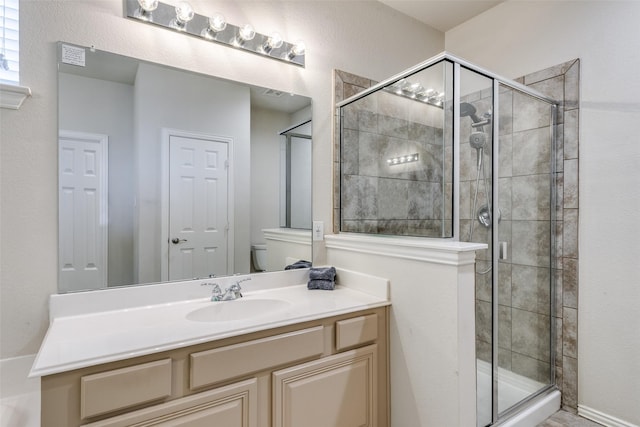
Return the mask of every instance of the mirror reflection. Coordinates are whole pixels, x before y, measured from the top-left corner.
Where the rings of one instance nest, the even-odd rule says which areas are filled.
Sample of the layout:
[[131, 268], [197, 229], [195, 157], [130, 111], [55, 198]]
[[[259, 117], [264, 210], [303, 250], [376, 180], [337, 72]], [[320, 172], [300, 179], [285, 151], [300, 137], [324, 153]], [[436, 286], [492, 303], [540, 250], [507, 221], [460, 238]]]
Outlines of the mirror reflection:
[[59, 292], [65, 292], [282, 269], [299, 260], [311, 260], [311, 102], [309, 98], [190, 72], [61, 42], [58, 47], [59, 109]]

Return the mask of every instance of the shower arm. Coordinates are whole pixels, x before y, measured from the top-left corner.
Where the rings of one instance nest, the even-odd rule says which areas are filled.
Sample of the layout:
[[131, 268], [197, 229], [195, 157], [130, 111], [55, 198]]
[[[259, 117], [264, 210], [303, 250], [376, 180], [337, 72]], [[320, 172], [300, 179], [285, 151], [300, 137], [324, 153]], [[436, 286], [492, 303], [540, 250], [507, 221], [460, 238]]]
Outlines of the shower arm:
[[490, 124], [491, 120], [489, 119], [485, 119], [485, 120], [472, 123], [471, 126], [473, 128], [481, 128], [486, 125]]

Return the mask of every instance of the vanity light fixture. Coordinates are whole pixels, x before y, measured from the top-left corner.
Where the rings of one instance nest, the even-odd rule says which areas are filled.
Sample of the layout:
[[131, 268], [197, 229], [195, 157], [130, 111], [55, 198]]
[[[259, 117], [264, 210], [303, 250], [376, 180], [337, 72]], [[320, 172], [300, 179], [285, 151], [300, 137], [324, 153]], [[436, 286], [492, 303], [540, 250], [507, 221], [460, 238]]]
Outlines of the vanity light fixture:
[[422, 84], [415, 82], [411, 82], [405, 79], [401, 79], [385, 87], [384, 90], [391, 93], [425, 103], [437, 107], [442, 108], [445, 94], [443, 92], [439, 92], [431, 88], [425, 88]]
[[413, 153], [415, 154], [411, 154], [390, 158], [386, 160], [387, 164], [391, 166], [416, 162], [420, 159], [418, 153]]
[[125, 16], [134, 20], [154, 25], [209, 41], [221, 44], [292, 64], [305, 67], [306, 49], [305, 44], [301, 41], [294, 43], [286, 42], [279, 33], [275, 32], [268, 35], [257, 33], [251, 25], [237, 26], [228, 23], [223, 15], [219, 13], [209, 16], [197, 14], [189, 3], [185, 1], [178, 2], [175, 7], [157, 0], [125, 0]]

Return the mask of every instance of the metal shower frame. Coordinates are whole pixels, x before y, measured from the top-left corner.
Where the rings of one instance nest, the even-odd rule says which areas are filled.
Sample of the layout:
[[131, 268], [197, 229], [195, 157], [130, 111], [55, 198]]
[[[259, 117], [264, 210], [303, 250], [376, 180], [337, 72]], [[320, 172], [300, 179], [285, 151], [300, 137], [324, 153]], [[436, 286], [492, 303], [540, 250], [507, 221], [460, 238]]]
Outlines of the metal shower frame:
[[[499, 189], [497, 184], [499, 175], [499, 158], [498, 154], [499, 136], [499, 95], [500, 85], [519, 91], [529, 96], [550, 104], [551, 167], [549, 184], [551, 197], [550, 210], [550, 268], [555, 258], [555, 250], [556, 246], [554, 229], [556, 222], [555, 202], [556, 198], [556, 164], [555, 157], [558, 102], [537, 91], [515, 81], [505, 78], [449, 53], [445, 51], [426, 60], [367, 89], [336, 104], [336, 117], [341, 117], [340, 112], [341, 108], [382, 89], [400, 80], [446, 60], [453, 65], [453, 95], [451, 99], [453, 107], [453, 197], [453, 237], [443, 239], [460, 241], [460, 220], [459, 216], [460, 202], [460, 102], [460, 81], [462, 68], [475, 72], [492, 80], [492, 111], [494, 112], [492, 122], [492, 176], [492, 218], [499, 218]], [[545, 396], [557, 389], [555, 382], [555, 297], [555, 283], [554, 274], [550, 274], [550, 365], [550, 381], [548, 385], [520, 402], [500, 413], [498, 406], [498, 320], [497, 312], [498, 292], [498, 274], [492, 274], [492, 425], [498, 425], [517, 413], [530, 402], [541, 396]], [[492, 271], [498, 271], [500, 245], [492, 244]], [[498, 242], [499, 227], [492, 226], [492, 242]]]

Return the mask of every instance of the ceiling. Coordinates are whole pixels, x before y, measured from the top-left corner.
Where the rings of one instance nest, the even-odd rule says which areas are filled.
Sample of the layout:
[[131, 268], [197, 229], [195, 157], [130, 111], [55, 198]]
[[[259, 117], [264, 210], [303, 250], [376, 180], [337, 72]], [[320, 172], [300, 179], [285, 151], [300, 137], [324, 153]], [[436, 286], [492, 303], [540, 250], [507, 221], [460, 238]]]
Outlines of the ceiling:
[[402, 13], [410, 16], [440, 31], [445, 32], [493, 7], [505, 0], [378, 0], [382, 3]]

